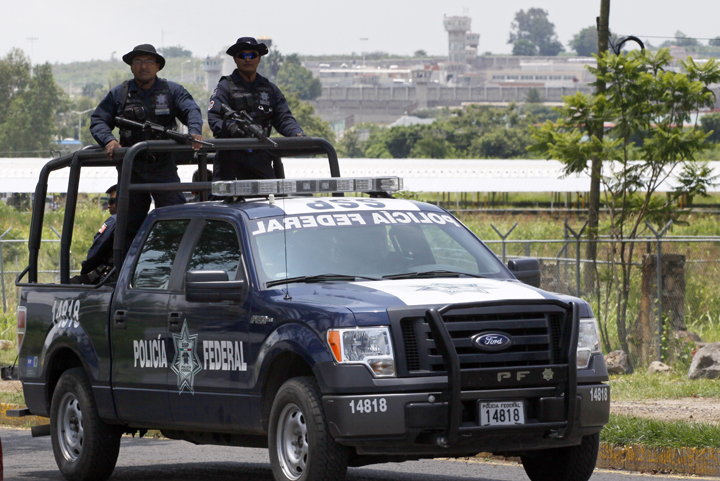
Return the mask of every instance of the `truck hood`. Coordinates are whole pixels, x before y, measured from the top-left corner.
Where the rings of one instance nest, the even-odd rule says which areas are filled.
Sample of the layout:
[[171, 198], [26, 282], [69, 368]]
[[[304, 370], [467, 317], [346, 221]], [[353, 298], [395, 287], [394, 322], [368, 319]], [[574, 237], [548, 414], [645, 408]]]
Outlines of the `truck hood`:
[[515, 281], [474, 278], [435, 278], [431, 279], [414, 279], [312, 284], [297, 284], [290, 287], [290, 293], [295, 301], [316, 304], [322, 304], [345, 307], [354, 313], [358, 324], [367, 325], [388, 322], [386, 311], [389, 307], [406, 306], [441, 306], [452, 304], [475, 302], [556, 299], [568, 302], [576, 299], [550, 293]]

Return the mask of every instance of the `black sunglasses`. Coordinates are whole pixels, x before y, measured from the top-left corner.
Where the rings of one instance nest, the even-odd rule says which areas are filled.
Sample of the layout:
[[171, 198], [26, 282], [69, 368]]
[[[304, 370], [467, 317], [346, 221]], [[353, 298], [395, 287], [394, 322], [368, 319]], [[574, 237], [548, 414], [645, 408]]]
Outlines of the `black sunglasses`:
[[117, 199], [114, 197], [110, 198], [109, 198], [107, 202], [108, 206], [116, 204]]
[[259, 56], [258, 52], [241, 52], [235, 55], [237, 58], [244, 59], [254, 59], [258, 57]]

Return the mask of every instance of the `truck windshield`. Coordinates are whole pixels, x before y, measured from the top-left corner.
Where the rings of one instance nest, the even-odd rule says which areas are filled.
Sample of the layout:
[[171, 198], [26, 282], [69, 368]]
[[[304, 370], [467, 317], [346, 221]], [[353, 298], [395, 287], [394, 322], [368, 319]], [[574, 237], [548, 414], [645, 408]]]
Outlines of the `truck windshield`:
[[435, 212], [372, 211], [343, 214], [316, 214], [292, 216], [281, 216], [250, 220], [248, 224], [253, 254], [260, 282], [263, 284], [288, 278], [332, 274], [373, 278], [434, 271], [447, 271], [436, 275], [466, 275], [505, 279], [511, 278], [499, 260], [451, 215]]

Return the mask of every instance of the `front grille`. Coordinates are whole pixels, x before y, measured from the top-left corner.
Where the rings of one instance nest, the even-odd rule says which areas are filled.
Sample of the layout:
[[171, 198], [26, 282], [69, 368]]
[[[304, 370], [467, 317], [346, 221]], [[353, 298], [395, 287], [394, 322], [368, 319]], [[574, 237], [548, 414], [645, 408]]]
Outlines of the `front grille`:
[[[451, 311], [442, 316], [459, 358], [461, 370], [515, 367], [527, 367], [567, 363], [567, 354], [564, 349], [564, 337], [569, 330], [569, 314], [563, 309], [553, 306], [537, 306], [536, 308], [514, 309], [501, 308], [479, 309], [455, 314]], [[442, 357], [435, 344], [434, 336], [424, 317], [412, 317], [400, 318], [407, 375], [416, 375], [445, 372]], [[500, 351], [490, 352], [480, 350], [471, 343], [471, 337], [488, 332], [498, 332], [503, 333], [514, 340], [509, 348]]]

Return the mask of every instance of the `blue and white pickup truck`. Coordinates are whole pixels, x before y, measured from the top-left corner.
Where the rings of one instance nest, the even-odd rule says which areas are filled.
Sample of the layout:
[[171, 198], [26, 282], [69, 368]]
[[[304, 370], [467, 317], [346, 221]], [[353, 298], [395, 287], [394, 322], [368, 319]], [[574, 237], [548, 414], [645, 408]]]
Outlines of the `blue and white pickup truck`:
[[[343, 480], [347, 467], [423, 458], [472, 456], [480, 452], [520, 456], [530, 480], [587, 481], [594, 468], [601, 430], [608, 420], [610, 404], [608, 378], [592, 310], [584, 300], [539, 290], [539, 267], [536, 259], [512, 259], [507, 267], [466, 227], [441, 207], [388, 195], [400, 187], [400, 179], [327, 179], [214, 182], [211, 188], [219, 200], [152, 210], [115, 273], [98, 285], [40, 284], [30, 271], [30, 282], [23, 282], [18, 312], [19, 370], [28, 409], [23, 413], [49, 417], [55, 459], [68, 480], [105, 479], [114, 471], [122, 434], [158, 428], [166, 437], [201, 444], [267, 447], [277, 481]], [[353, 197], [316, 197], [317, 193], [356, 193]], [[120, 188], [120, 212], [129, 192], [128, 182]]]

